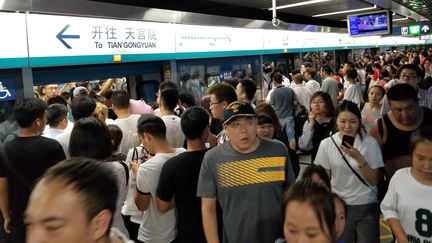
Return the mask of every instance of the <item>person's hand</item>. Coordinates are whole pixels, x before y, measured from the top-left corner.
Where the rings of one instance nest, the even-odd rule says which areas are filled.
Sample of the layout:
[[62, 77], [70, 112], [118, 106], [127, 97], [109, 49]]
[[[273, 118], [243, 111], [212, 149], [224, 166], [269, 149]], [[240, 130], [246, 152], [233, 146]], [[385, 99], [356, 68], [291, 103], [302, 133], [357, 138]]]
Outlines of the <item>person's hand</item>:
[[4, 218], [4, 223], [3, 228], [4, 226], [4, 231], [9, 234], [10, 232], [10, 223], [11, 219], [9, 218]]
[[346, 142], [341, 146], [341, 150], [347, 154], [351, 157], [355, 159], [358, 163], [362, 164], [364, 163], [364, 159], [362, 155], [359, 150], [358, 150]]
[[130, 167], [134, 175], [136, 176], [140, 165], [140, 161], [138, 160], [131, 160], [130, 163]]
[[309, 120], [309, 127], [312, 131], [315, 124], [316, 120], [316, 115], [312, 110], [309, 114], [308, 118]]
[[409, 242], [407, 238], [408, 237], [403, 237], [401, 238], [400, 236], [398, 239], [397, 237], [397, 242], [400, 243], [408, 243]]

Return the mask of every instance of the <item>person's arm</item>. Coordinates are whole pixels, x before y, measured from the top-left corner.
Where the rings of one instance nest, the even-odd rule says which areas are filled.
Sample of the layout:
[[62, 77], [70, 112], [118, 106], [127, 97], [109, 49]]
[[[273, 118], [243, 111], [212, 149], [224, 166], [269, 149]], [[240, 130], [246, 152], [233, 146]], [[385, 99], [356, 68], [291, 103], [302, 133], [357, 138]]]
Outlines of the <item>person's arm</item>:
[[0, 209], [3, 217], [4, 223], [3, 227], [6, 233], [10, 233], [10, 215], [9, 208], [8, 183], [8, 179], [5, 177], [1, 177], [0, 180]]
[[100, 91], [98, 92], [98, 96], [99, 95], [106, 90], [111, 89], [112, 86], [115, 80], [114, 78], [110, 78], [105, 81], [107, 82], [104, 82], [102, 86]]
[[181, 162], [182, 161], [175, 160], [176, 156], [166, 162], [162, 167], [156, 192], [156, 205], [160, 212], [164, 213], [171, 209], [175, 207], [175, 199], [174, 201], [175, 193], [175, 186], [177, 182], [174, 178], [175, 178], [176, 169], [174, 166], [176, 161]]
[[158, 208], [160, 212], [164, 213], [168, 211], [176, 206], [175, 203], [174, 199], [172, 199], [169, 201], [165, 201], [157, 197], [156, 200], [157, 208]]
[[[379, 133], [378, 124], [381, 120], [382, 119], [376, 119], [371, 126], [371, 128], [369, 132], [369, 135], [373, 137], [377, 142], [381, 149], [383, 144], [383, 139]], [[385, 134], [385, 131], [384, 132]]]
[[407, 237], [405, 232], [401, 225], [398, 207], [398, 194], [395, 190], [404, 190], [396, 184], [404, 183], [400, 179], [400, 174], [396, 173], [390, 181], [387, 192], [381, 203], [380, 208], [384, 218], [389, 225], [395, 237], [399, 243], [407, 243]]
[[378, 170], [376, 169], [371, 168], [369, 164], [366, 161], [363, 155], [357, 149], [346, 143], [341, 146], [341, 150], [350, 156], [355, 159], [358, 164], [358, 167], [363, 175], [364, 175], [367, 181], [373, 186], [377, 185], [378, 181]]
[[398, 243], [408, 243], [408, 239], [406, 234], [402, 227], [400, 222], [398, 219], [394, 218], [389, 218], [387, 221], [390, 227], [392, 232], [397, 240]]
[[137, 207], [140, 211], [144, 211], [148, 209], [150, 203], [151, 195], [152, 194], [148, 193], [141, 192], [137, 189], [136, 188], [134, 195], [134, 200]]
[[207, 142], [209, 143], [210, 147], [213, 147], [217, 146], [217, 136], [213, 134], [210, 131], [209, 133], [209, 137], [208, 135]]
[[150, 203], [151, 197], [150, 189], [148, 184], [150, 183], [151, 172], [149, 172], [144, 168], [140, 166], [136, 175], [136, 186], [134, 194], [134, 200], [137, 207], [140, 211], [144, 211], [148, 209]]
[[220, 242], [218, 234], [217, 214], [216, 207], [217, 202], [216, 198], [202, 198], [202, 216], [203, 226], [206, 238], [208, 243], [218, 243]]
[[309, 120], [304, 123], [303, 130], [302, 134], [298, 141], [299, 148], [306, 151], [313, 149], [313, 144], [312, 140], [314, 132], [314, 127], [313, 123], [315, 122], [315, 116], [313, 112], [311, 111], [309, 114]]
[[382, 104], [380, 113], [382, 117], [383, 116], [389, 112], [390, 110], [389, 102], [387, 98], [387, 96], [384, 96], [381, 102]]

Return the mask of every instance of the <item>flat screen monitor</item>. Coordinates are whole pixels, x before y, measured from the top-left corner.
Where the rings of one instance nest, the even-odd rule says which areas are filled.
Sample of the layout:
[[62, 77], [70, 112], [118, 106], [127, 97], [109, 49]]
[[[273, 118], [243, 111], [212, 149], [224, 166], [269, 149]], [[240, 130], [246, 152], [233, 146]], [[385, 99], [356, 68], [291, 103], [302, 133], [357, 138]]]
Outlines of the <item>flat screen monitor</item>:
[[386, 10], [382, 11], [379, 11], [359, 14], [349, 15], [347, 19], [348, 25], [349, 35], [355, 37], [355, 36], [376, 35], [380, 35], [391, 34], [392, 29], [392, 25], [391, 14]]

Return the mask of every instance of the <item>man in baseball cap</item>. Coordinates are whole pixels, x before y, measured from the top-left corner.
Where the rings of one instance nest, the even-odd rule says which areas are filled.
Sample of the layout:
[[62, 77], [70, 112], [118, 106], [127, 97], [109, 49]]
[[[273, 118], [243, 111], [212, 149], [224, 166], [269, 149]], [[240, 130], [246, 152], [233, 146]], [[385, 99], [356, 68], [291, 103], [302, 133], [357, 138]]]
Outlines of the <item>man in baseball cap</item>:
[[[280, 201], [284, 188], [295, 180], [287, 149], [280, 141], [261, 139], [257, 137], [257, 121], [255, 112], [249, 103], [237, 101], [228, 105], [224, 111], [224, 130], [231, 139], [219, 146], [213, 148], [206, 153], [201, 169], [198, 183], [197, 196], [202, 198], [202, 205], [203, 225], [208, 242], [272, 242], [282, 234], [280, 225], [282, 225], [281, 214], [279, 209]], [[223, 232], [224, 237], [223, 241], [218, 236], [216, 206], [218, 200], [222, 208]]]

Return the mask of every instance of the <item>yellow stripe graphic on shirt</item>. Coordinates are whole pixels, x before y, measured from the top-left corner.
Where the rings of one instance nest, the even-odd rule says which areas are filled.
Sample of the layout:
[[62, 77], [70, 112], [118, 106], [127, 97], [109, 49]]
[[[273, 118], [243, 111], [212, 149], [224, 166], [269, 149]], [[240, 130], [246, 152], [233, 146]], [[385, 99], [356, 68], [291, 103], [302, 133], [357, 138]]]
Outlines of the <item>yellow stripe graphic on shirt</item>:
[[217, 165], [217, 170], [219, 185], [221, 187], [232, 187], [246, 185], [256, 184], [260, 183], [281, 181], [285, 180], [285, 163], [286, 157], [268, 157], [266, 158], [260, 158], [248, 160], [244, 160], [231, 162]]

